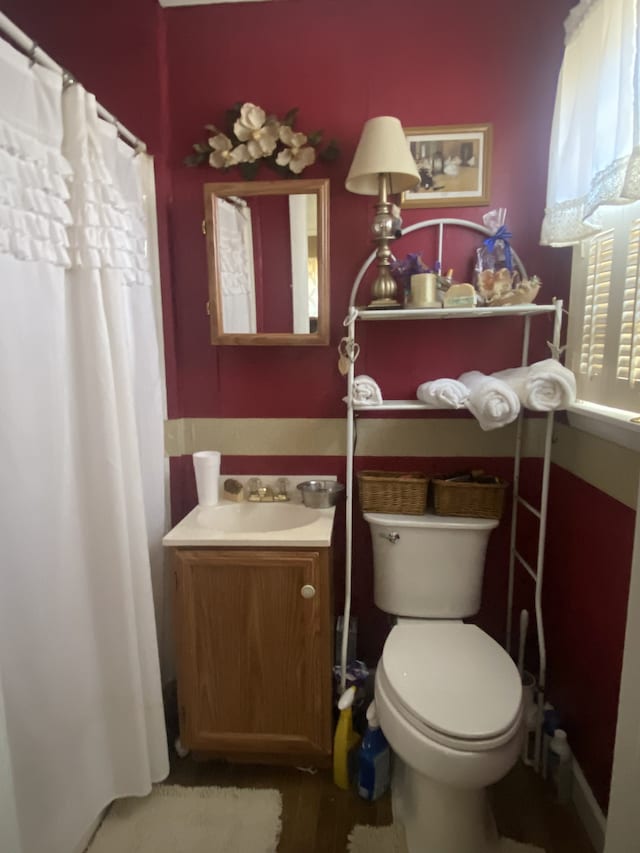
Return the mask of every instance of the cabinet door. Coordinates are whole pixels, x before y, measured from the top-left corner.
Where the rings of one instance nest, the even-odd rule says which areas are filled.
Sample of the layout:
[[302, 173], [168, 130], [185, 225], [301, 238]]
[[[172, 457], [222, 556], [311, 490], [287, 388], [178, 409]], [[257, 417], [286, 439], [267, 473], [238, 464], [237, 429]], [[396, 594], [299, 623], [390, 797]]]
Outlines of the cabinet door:
[[[331, 754], [331, 586], [328, 551], [179, 550], [175, 550], [176, 602], [176, 630], [178, 645], [178, 684], [181, 721], [181, 738], [185, 747], [228, 755], [236, 753], [319, 756]], [[309, 585], [316, 593], [305, 599], [302, 588]]]

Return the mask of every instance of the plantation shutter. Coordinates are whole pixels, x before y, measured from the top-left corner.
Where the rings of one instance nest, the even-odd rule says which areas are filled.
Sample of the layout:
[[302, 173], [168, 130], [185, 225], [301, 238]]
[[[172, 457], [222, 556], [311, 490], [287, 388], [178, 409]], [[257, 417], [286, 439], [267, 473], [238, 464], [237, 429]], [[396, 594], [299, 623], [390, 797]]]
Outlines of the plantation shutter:
[[580, 353], [579, 372], [590, 378], [600, 375], [604, 370], [605, 344], [613, 262], [613, 231], [607, 231], [589, 240], [589, 249]]
[[633, 385], [640, 382], [640, 227], [640, 220], [636, 219], [630, 226], [624, 286], [618, 355], [616, 373], [617, 378]]

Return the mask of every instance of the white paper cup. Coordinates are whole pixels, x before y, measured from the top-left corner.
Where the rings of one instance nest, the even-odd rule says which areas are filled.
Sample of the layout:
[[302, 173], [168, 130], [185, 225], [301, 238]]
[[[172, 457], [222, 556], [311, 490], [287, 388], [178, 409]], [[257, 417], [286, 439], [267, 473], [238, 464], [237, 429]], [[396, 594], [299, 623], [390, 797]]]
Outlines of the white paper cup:
[[193, 454], [193, 460], [198, 500], [199, 506], [212, 506], [218, 504], [219, 494], [219, 484], [220, 464], [221, 454], [217, 451], [198, 451]]

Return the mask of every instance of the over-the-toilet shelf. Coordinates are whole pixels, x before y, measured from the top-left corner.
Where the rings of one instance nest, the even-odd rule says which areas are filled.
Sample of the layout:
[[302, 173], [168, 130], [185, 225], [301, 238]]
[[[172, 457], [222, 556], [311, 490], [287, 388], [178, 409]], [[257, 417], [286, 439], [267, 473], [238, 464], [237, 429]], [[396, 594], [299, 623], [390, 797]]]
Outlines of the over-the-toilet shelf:
[[527, 304], [523, 305], [510, 305], [491, 307], [418, 309], [407, 308], [389, 309], [380, 309], [354, 308], [356, 319], [370, 321], [401, 320], [433, 320], [470, 318], [479, 319], [490, 317], [499, 317], [530, 316], [542, 314], [552, 314], [556, 311], [555, 304]]
[[[469, 309], [400, 309], [374, 310], [354, 307], [352, 316], [354, 320], [378, 321], [391, 320], [431, 320], [480, 319], [488, 317], [530, 317], [547, 314], [557, 314], [560, 306], [554, 302], [554, 304], [534, 305], [535, 304], [495, 307], [476, 307]], [[375, 402], [360, 402], [352, 397], [352, 409], [359, 412], [370, 411], [435, 411], [434, 406], [427, 405], [419, 400], [383, 400]], [[350, 399], [346, 396], [345, 403]]]
[[[537, 316], [552, 315], [554, 320], [551, 352], [554, 358], [559, 358], [562, 321], [562, 303], [559, 299], [550, 304], [525, 304], [464, 308], [405, 308], [369, 309], [357, 306], [359, 286], [376, 254], [372, 253], [362, 266], [353, 283], [349, 304], [349, 313], [345, 320], [346, 335], [341, 342], [339, 368], [347, 377], [347, 402], [346, 434], [347, 458], [345, 596], [344, 624], [349, 623], [352, 562], [354, 542], [353, 531], [355, 446], [355, 414], [382, 411], [434, 411], [434, 407], [417, 400], [384, 400], [370, 394], [367, 402], [355, 402], [354, 388], [356, 363], [360, 349], [356, 339], [356, 324], [361, 321], [407, 321], [500, 318], [524, 318], [522, 338], [522, 366], [527, 367], [531, 323]], [[513, 488], [507, 603], [506, 649], [510, 652], [514, 646], [513, 618], [515, 566], [520, 565], [534, 581], [535, 589], [531, 597], [535, 612], [539, 657], [537, 696], [538, 721], [533, 761], [526, 755], [523, 760], [539, 769], [541, 758], [541, 723], [544, 704], [547, 665], [542, 608], [542, 590], [551, 453], [554, 412], [549, 410], [544, 417], [544, 449], [539, 506], [535, 507], [520, 496], [519, 489], [523, 434], [523, 412], [521, 407], [515, 425]], [[520, 554], [518, 529], [520, 517], [525, 512], [533, 513], [538, 523], [537, 554], [535, 562], [529, 563]], [[451, 227], [486, 232], [480, 225], [463, 220], [442, 218], [416, 223], [403, 231], [403, 235], [422, 229], [437, 228], [439, 244], [438, 259], [441, 263], [444, 228]], [[346, 676], [346, 644], [343, 637], [341, 653], [342, 681]], [[371, 377], [365, 377], [368, 381], [376, 383]], [[473, 455], [473, 449], [469, 446], [469, 455]]]

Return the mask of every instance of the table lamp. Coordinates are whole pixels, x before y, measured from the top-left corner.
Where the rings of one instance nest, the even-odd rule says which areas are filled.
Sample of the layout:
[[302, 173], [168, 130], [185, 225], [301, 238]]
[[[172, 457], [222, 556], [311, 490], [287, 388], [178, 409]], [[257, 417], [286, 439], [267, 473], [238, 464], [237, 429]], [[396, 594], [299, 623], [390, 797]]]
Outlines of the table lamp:
[[376, 213], [372, 227], [374, 239], [378, 244], [377, 252], [378, 274], [372, 286], [372, 297], [371, 308], [397, 307], [399, 303], [396, 297], [397, 285], [390, 272], [391, 251], [388, 244], [395, 237], [389, 195], [410, 189], [419, 183], [419, 175], [400, 121], [396, 117], [380, 116], [368, 120], [364, 125], [354, 158], [345, 183], [347, 190], [359, 194], [377, 196]]

